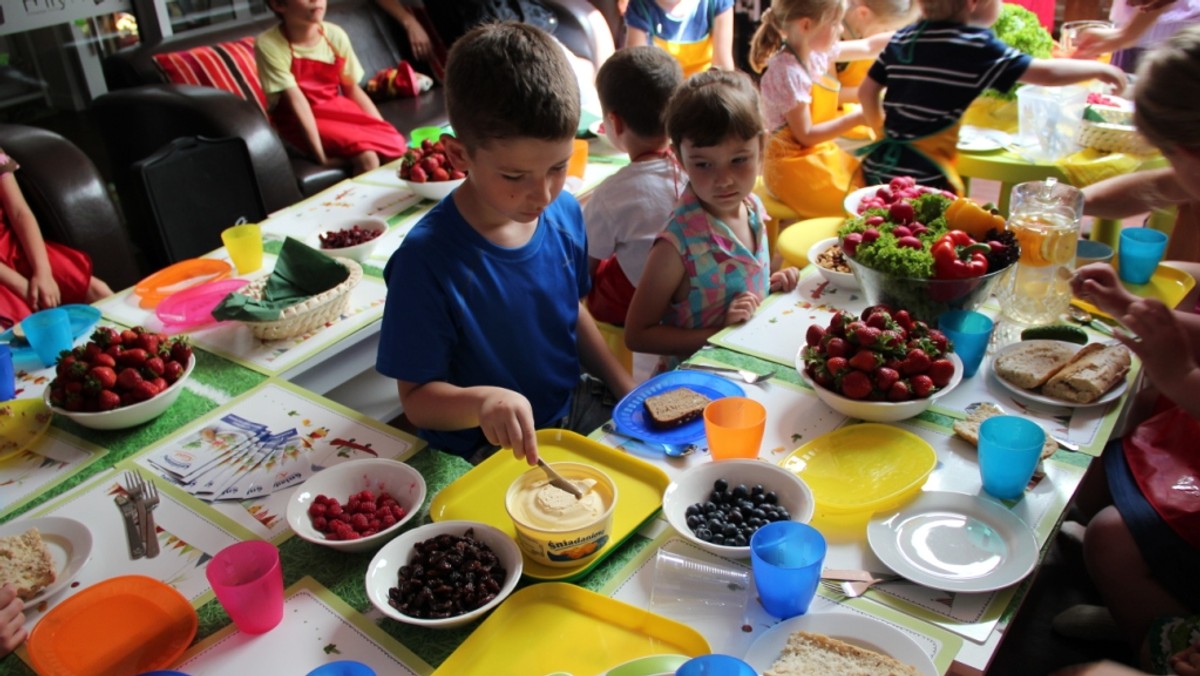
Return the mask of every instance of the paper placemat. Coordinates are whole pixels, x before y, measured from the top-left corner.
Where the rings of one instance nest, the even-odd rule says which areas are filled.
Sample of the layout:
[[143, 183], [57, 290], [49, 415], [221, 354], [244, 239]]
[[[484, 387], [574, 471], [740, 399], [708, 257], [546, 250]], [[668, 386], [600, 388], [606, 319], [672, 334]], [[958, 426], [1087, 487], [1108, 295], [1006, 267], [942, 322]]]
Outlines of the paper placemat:
[[29, 500], [42, 494], [107, 454], [106, 449], [76, 438], [64, 432], [51, 428], [30, 448], [0, 464], [0, 517], [5, 517]]
[[[295, 429], [297, 437], [277, 466], [262, 470], [286, 476], [292, 468], [301, 467], [306, 471], [318, 471], [324, 467], [350, 460], [377, 457], [406, 460], [426, 445], [423, 441], [285, 381], [271, 379], [191, 423], [140, 452], [132, 461], [145, 472], [163, 476], [152, 462], [165, 456], [183, 453], [194, 456], [211, 449], [205, 439], [212, 436], [208, 431], [225, 416], [232, 414], [277, 432]], [[259, 498], [211, 503], [201, 500], [163, 479], [161, 490], [190, 508], [232, 528], [243, 529], [254, 536], [279, 542], [292, 535], [286, 520], [286, 506], [298, 484]]]
[[379, 218], [390, 222], [392, 218], [419, 203], [421, 199], [411, 191], [396, 184], [381, 184], [356, 181], [344, 181], [273, 215], [261, 224], [265, 237], [281, 239], [286, 236], [303, 237], [321, 228], [324, 224], [362, 217]]
[[251, 674], [268, 669], [270, 673], [302, 675], [328, 663], [344, 660], [352, 660], [367, 665], [377, 674], [404, 674], [422, 676], [432, 673], [433, 668], [311, 577], [304, 577], [286, 590], [283, 621], [270, 631], [260, 635], [246, 635], [231, 624], [190, 648], [175, 668], [187, 674]]

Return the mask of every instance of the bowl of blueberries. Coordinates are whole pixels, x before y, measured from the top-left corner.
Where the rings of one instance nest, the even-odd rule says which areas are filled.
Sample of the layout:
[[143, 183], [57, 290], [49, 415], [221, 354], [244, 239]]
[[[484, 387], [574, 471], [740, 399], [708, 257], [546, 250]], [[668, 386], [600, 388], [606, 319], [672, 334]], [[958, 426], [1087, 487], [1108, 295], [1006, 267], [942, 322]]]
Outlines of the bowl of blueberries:
[[797, 475], [777, 465], [759, 460], [746, 459], [705, 463], [688, 469], [668, 486], [663, 495], [663, 511], [669, 523], [685, 539], [708, 552], [731, 558], [750, 558], [749, 539], [763, 525], [776, 521], [789, 520], [806, 523], [811, 519], [814, 509], [814, 500], [811, 490]]

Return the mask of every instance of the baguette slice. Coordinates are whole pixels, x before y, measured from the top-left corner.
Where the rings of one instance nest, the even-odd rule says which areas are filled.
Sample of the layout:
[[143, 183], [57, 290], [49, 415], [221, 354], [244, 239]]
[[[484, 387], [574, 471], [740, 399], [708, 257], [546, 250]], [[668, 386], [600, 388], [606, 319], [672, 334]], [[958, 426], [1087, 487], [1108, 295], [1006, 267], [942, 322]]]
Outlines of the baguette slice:
[[31, 528], [20, 534], [0, 538], [0, 584], [11, 583], [17, 588], [18, 597], [24, 600], [30, 600], [56, 579], [56, 572], [51, 554], [43, 541], [37, 528]]
[[1100, 349], [1088, 350], [1091, 346], [1086, 347], [1067, 365], [1055, 374], [1042, 388], [1043, 395], [1074, 402], [1087, 404], [1097, 400], [1124, 379], [1130, 368], [1131, 360], [1128, 349], [1120, 345], [1096, 346]]
[[651, 426], [657, 429], [669, 429], [677, 427], [699, 418], [711, 399], [686, 387], [682, 387], [662, 394], [647, 397], [642, 403]]
[[[991, 417], [1004, 414], [1003, 410], [998, 406], [989, 402], [984, 402], [975, 408], [965, 420], [960, 420], [954, 423], [953, 430], [957, 435], [973, 445], [978, 446], [980, 425], [986, 420]], [[1043, 460], [1055, 454], [1058, 446], [1054, 439], [1047, 435], [1040, 456]]]
[[1072, 345], [1055, 341], [1036, 340], [1023, 342], [1017, 347], [1007, 352], [996, 359], [994, 367], [998, 376], [1018, 387], [1031, 390], [1040, 387], [1062, 368], [1067, 365], [1076, 352], [1076, 348]]
[[824, 635], [802, 631], [791, 634], [784, 652], [762, 676], [914, 676], [918, 673], [915, 668], [892, 658]]

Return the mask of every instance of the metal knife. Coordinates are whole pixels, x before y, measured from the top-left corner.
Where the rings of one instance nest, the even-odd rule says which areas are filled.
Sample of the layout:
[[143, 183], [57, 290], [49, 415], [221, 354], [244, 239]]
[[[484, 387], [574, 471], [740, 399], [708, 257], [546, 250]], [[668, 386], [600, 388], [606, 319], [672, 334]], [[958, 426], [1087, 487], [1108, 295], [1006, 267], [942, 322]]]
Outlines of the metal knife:
[[139, 525], [136, 520], [137, 516], [136, 506], [125, 495], [117, 495], [114, 500], [121, 512], [124, 519], [129, 551], [131, 559], [142, 558], [145, 554], [145, 549]]

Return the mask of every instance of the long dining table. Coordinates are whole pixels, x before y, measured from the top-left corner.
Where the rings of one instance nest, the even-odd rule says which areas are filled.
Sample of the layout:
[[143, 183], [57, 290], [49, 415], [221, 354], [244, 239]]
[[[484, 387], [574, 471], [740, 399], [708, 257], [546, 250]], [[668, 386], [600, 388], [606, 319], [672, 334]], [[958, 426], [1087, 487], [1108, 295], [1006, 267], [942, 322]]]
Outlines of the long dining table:
[[[210, 325], [188, 332], [198, 363], [178, 401], [160, 417], [130, 430], [91, 431], [57, 415], [49, 432], [22, 453], [0, 465], [0, 524], [56, 515], [82, 522], [93, 535], [90, 555], [70, 585], [26, 609], [31, 630], [60, 604], [89, 587], [120, 576], [143, 575], [165, 582], [189, 601], [199, 618], [195, 641], [171, 667], [185, 673], [305, 673], [332, 660], [352, 658], [382, 673], [431, 674], [444, 664], [487, 674], [601, 673], [627, 659], [666, 650], [672, 638], [646, 629], [644, 641], [597, 647], [564, 632], [594, 625], [601, 636], [631, 606], [687, 627], [704, 639], [709, 651], [744, 656], [754, 652], [756, 640], [776, 623], [753, 598], [738, 610], [698, 613], [657, 606], [650, 600], [655, 553], [664, 548], [731, 567], [749, 568], [749, 561], [718, 558], [682, 539], [653, 505], [644, 519], [578, 571], [525, 578], [517, 593], [541, 590], [580, 616], [560, 626], [535, 619], [480, 631], [487, 619], [454, 629], [422, 629], [386, 618], [369, 603], [363, 580], [373, 552], [347, 555], [295, 537], [284, 516], [292, 488], [259, 498], [215, 503], [203, 501], [162, 479], [153, 462], [232, 414], [277, 430], [294, 429], [314, 463], [327, 465], [364, 457], [385, 457], [407, 462], [424, 475], [429, 497], [413, 524], [429, 522], [439, 494], [472, 478], [472, 465], [385, 423], [400, 413], [393, 382], [373, 372], [385, 288], [380, 275], [388, 257], [433, 203], [415, 197], [388, 166], [332, 187], [263, 221], [267, 255], [261, 275], [269, 272], [284, 236], [311, 241], [323, 222], [370, 215], [388, 221], [389, 229], [364, 265], [365, 276], [339, 320], [295, 339], [263, 342], [236, 321]], [[1130, 394], [1098, 408], [1039, 407], [1011, 394], [992, 375], [989, 356], [979, 371], [915, 418], [890, 425], [925, 441], [937, 454], [936, 466], [923, 486], [924, 493], [954, 492], [989, 501], [1019, 517], [1035, 534], [1039, 560], [1055, 532], [1086, 469], [1113, 433]], [[760, 459], [781, 463], [800, 445], [855, 422], [827, 407], [802, 380], [794, 364], [808, 324], [827, 323], [835, 310], [861, 311], [867, 302], [861, 295], [832, 287], [810, 266], [793, 292], [771, 296], [748, 323], [719, 333], [689, 361], [697, 365], [730, 365], [775, 373], [767, 383], [738, 386], [769, 411]], [[987, 669], [1032, 582], [1033, 574], [1008, 587], [983, 593], [948, 592], [905, 581], [883, 584], [852, 600], [823, 587], [808, 614], [813, 618], [849, 617], [905, 635], [922, 650], [939, 673], [982, 673]], [[980, 400], [997, 403], [1080, 445], [1080, 452], [1057, 451], [1021, 500], [1002, 502], [983, 497], [974, 447], [953, 435], [952, 425]], [[275, 630], [257, 637], [240, 634], [215, 598], [203, 571], [215, 552], [247, 538], [269, 540], [280, 548], [287, 593], [285, 619]], [[158, 485], [164, 501], [157, 513], [162, 556], [130, 560], [114, 495], [122, 490], [129, 470], [138, 470]], [[606, 424], [589, 435], [609, 453], [633, 457], [671, 478], [711, 459], [701, 437], [691, 455], [667, 457], [660, 446], [631, 438]], [[829, 541], [826, 568], [886, 570], [866, 541], [864, 522], [824, 522], [813, 521]], [[158, 327], [154, 312], [129, 288], [96, 304], [106, 325]], [[54, 369], [18, 365], [17, 398], [41, 397]], [[576, 191], [584, 192], [620, 167], [621, 159], [595, 152]], [[31, 673], [24, 648], [0, 661], [4, 673]], [[1136, 363], [1128, 392], [1136, 390]], [[870, 646], [871, 635], [853, 637]], [[983, 311], [998, 313], [993, 300]]]

